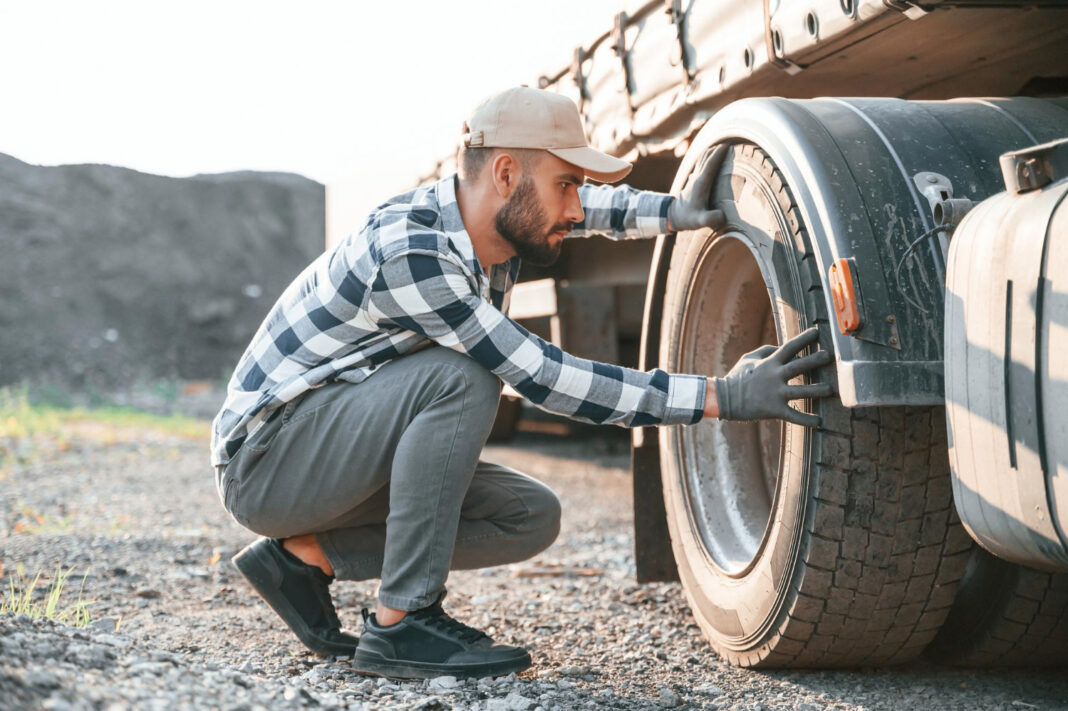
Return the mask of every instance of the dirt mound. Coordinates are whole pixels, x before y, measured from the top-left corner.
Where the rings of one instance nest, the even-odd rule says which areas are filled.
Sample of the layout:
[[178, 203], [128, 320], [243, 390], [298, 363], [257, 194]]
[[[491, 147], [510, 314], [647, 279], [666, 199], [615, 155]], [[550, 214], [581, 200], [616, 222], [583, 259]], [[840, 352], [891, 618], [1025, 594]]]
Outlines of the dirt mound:
[[321, 184], [294, 174], [242, 172], [177, 179], [103, 165], [37, 167], [0, 153], [0, 386], [24, 381], [61, 383], [68, 386], [106, 388], [161, 378], [217, 379], [228, 375], [264, 315], [288, 282], [324, 248], [324, 189]]

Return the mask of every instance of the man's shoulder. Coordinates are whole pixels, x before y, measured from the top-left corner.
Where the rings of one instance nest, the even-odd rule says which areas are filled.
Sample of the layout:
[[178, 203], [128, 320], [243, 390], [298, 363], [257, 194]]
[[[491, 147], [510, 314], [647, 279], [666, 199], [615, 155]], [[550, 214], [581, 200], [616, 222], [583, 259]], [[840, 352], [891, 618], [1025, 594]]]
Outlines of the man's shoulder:
[[410, 219], [415, 219], [417, 223], [427, 227], [432, 227], [440, 222], [441, 212], [436, 195], [435, 184], [427, 184], [395, 196], [375, 208], [368, 217], [367, 226], [380, 228]]
[[369, 220], [364, 232], [376, 261], [381, 262], [396, 256], [409, 253], [435, 253], [451, 257], [459, 256], [444, 229], [441, 206], [438, 201], [434, 183], [413, 190], [396, 197], [379, 207]]

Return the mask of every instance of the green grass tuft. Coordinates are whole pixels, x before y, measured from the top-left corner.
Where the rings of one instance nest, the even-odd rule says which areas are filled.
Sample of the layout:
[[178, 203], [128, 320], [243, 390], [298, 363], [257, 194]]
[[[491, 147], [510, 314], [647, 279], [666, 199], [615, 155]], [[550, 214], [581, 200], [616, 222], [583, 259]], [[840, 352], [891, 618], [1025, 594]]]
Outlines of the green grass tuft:
[[86, 627], [90, 622], [89, 606], [93, 602], [84, 600], [83, 596], [85, 579], [88, 571], [83, 575], [77, 598], [73, 603], [60, 606], [60, 600], [72, 568], [65, 571], [58, 566], [42, 599], [36, 594], [43, 573], [37, 572], [31, 579], [25, 575], [24, 566], [20, 563], [17, 567], [15, 573], [9, 577], [9, 583], [4, 600], [0, 604], [0, 614], [25, 615], [33, 619], [44, 618], [77, 627]]
[[206, 439], [209, 434], [209, 422], [181, 415], [157, 415], [126, 407], [110, 405], [89, 408], [68, 406], [46, 401], [37, 401], [31, 398], [26, 386], [0, 389], [0, 476], [6, 461], [30, 461], [41, 449], [68, 450], [79, 440], [107, 445], [127, 441], [138, 441], [145, 430], [185, 439]]
[[158, 415], [123, 406], [105, 405], [91, 408], [71, 407], [44, 402], [31, 401], [24, 387], [0, 389], [0, 437], [16, 437], [54, 433], [65, 424], [82, 421], [88, 421], [118, 427], [147, 428], [184, 437], [199, 438], [206, 433], [208, 424], [202, 420], [180, 415]]

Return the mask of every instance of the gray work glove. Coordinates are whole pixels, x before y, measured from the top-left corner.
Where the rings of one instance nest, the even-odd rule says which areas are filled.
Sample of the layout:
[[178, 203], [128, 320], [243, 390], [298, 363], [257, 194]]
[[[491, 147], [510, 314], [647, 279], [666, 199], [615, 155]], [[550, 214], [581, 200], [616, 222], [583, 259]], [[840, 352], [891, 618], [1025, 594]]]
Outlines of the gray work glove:
[[708, 209], [709, 198], [721, 165], [728, 149], [728, 145], [718, 145], [710, 152], [696, 173], [697, 177], [683, 190], [682, 194], [671, 202], [668, 211], [668, 229], [672, 232], [688, 231], [708, 227], [715, 231], [720, 231], [727, 225], [723, 211], [714, 209]]
[[777, 348], [769, 344], [743, 355], [725, 377], [713, 379], [719, 410], [719, 420], [751, 420], [775, 418], [810, 427], [818, 427], [821, 421], [818, 416], [798, 411], [788, 406], [788, 401], [803, 398], [821, 398], [834, 394], [831, 384], [788, 385], [787, 381], [796, 376], [827, 365], [833, 361], [832, 353], [822, 350], [800, 358], [794, 357], [806, 347], [818, 341], [818, 328], [813, 326]]

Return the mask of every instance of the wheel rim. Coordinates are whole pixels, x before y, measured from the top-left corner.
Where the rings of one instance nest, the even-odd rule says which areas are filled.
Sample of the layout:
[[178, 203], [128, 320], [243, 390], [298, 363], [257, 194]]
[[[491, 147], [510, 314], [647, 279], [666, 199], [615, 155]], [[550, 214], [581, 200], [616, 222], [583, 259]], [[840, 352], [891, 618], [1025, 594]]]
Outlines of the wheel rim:
[[[782, 459], [783, 425], [779, 420], [765, 420], [753, 423], [712, 421], [681, 431], [681, 453], [689, 513], [700, 535], [705, 552], [715, 566], [729, 576], [744, 576], [757, 560], [766, 541], [775, 505]], [[724, 376], [743, 354], [762, 345], [778, 342], [775, 310], [768, 291], [767, 272], [747, 238], [740, 233], [729, 233], [713, 241], [698, 260], [681, 325], [680, 371]]]

